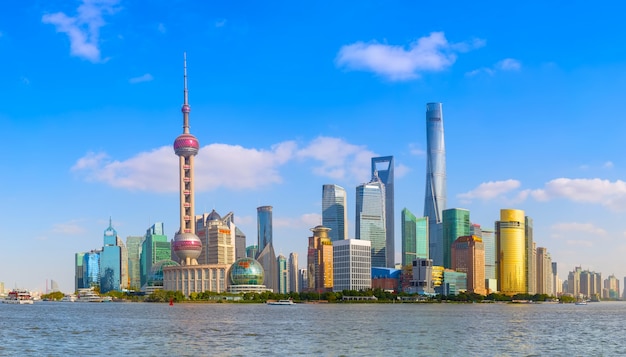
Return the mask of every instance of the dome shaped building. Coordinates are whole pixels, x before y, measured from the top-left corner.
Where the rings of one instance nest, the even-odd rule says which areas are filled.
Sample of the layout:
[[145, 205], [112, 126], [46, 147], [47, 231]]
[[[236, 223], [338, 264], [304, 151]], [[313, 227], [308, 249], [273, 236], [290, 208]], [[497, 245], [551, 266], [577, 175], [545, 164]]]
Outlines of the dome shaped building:
[[172, 266], [177, 267], [181, 265], [173, 260], [165, 259], [157, 261], [153, 264], [146, 283], [141, 290], [146, 293], [149, 294], [157, 290], [162, 290], [164, 285], [163, 272], [163, 268]]
[[254, 259], [247, 257], [236, 260], [229, 269], [229, 292], [233, 293], [250, 292], [257, 292], [272, 291], [263, 285], [264, 277], [264, 271], [262, 265]]

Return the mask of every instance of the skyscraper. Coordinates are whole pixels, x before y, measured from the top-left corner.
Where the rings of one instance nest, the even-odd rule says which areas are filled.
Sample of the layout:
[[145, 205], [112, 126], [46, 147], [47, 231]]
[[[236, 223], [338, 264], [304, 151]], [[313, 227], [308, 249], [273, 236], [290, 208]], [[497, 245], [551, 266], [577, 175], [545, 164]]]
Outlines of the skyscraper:
[[329, 228], [319, 225], [310, 230], [314, 233], [309, 239], [307, 259], [307, 275], [308, 291], [320, 292], [319, 293], [332, 291], [333, 285], [333, 248], [332, 243], [328, 235]]
[[169, 260], [171, 256], [171, 244], [164, 232], [164, 224], [161, 222], [157, 222], [147, 229], [142, 244], [140, 256], [140, 287], [143, 287], [147, 283], [154, 263], [163, 260]]
[[551, 258], [549, 253], [545, 247], [536, 247], [536, 276], [537, 280], [536, 285], [536, 294], [542, 294], [553, 295], [552, 278], [552, 265]]
[[386, 247], [385, 206], [385, 186], [375, 172], [373, 179], [369, 183], [363, 184], [357, 187], [356, 192], [356, 217], [355, 222], [357, 239], [367, 240], [371, 242], [371, 261], [372, 267], [386, 267], [387, 262]]
[[376, 157], [371, 159], [371, 171], [372, 177], [377, 172], [378, 176], [384, 185], [385, 189], [385, 218], [386, 240], [386, 267], [393, 268], [395, 265], [395, 233], [394, 188], [394, 161], [393, 156], [387, 156], [383, 157]]
[[371, 281], [372, 274], [371, 267], [370, 242], [365, 240], [351, 239], [346, 240], [341, 240], [333, 243], [333, 291], [338, 292], [345, 290], [365, 291], [372, 288]]
[[[84, 284], [84, 266], [83, 268], [84, 260], [84, 255], [87, 253], [76, 253], [75, 256], [75, 288], [74, 290], [76, 291], [85, 287]], [[0, 289], [0, 293], [4, 293], [4, 289]]]
[[427, 103], [426, 108], [427, 157], [425, 202], [424, 209], [424, 216], [429, 218], [429, 239], [431, 259], [433, 259], [433, 265], [438, 266], [443, 265], [443, 256], [442, 213], [446, 206], [446, 168], [442, 103]]
[[500, 216], [500, 221], [496, 221], [496, 249], [498, 289], [500, 293], [508, 295], [514, 295], [520, 293], [526, 293], [527, 286], [526, 279], [527, 275], [526, 262], [525, 223], [524, 211], [513, 209], [501, 209]]
[[114, 290], [120, 290], [121, 284], [121, 265], [122, 259], [121, 248], [117, 244], [117, 233], [112, 226], [112, 222], [110, 218], [108, 228], [105, 228], [103, 240], [103, 248], [100, 257], [100, 292], [105, 293]]
[[206, 214], [196, 216], [196, 231], [199, 238], [201, 239], [203, 248], [198, 260], [199, 264], [232, 264], [235, 260], [235, 248], [234, 244], [235, 236], [231, 226], [234, 228], [234, 224], [231, 219], [232, 211], [223, 218], [214, 210], [208, 214]]
[[99, 287], [100, 283], [100, 250], [92, 250], [83, 254], [83, 288]]
[[485, 279], [497, 279], [496, 272], [496, 249], [495, 232], [492, 230], [487, 230], [481, 229], [481, 236], [483, 241], [485, 253]]
[[485, 287], [485, 274], [484, 263], [485, 261], [483, 239], [477, 236], [469, 235], [457, 238], [451, 245], [451, 269], [466, 273], [467, 281], [467, 291], [486, 296], [487, 293]]
[[299, 292], [300, 290], [298, 268], [298, 253], [292, 252], [289, 257], [289, 292]]
[[183, 133], [176, 138], [174, 142], [174, 150], [179, 159], [179, 213], [180, 228], [175, 236], [173, 244], [173, 250], [180, 260], [181, 265], [198, 265], [197, 261], [202, 249], [202, 243], [195, 233], [195, 203], [194, 194], [195, 190], [194, 179], [194, 159], [199, 150], [199, 143], [196, 137], [190, 134], [189, 115], [191, 109], [188, 102], [187, 76], [186, 53], [184, 59], [184, 103], [181, 109], [183, 116]]
[[533, 220], [529, 217], [525, 217], [525, 225], [524, 229], [525, 235], [525, 245], [526, 249], [525, 253], [526, 267], [526, 282], [527, 286], [526, 291], [529, 294], [534, 295], [536, 292], [537, 277], [536, 276], [536, 245], [533, 239]]
[[414, 215], [406, 208], [401, 211], [402, 233], [402, 266], [412, 266], [412, 261], [418, 258], [429, 259], [428, 229], [428, 217], [422, 217], [418, 218]]
[[451, 251], [452, 243], [461, 236], [469, 236], [471, 224], [470, 221], [470, 213], [467, 209], [454, 208], [443, 210], [442, 229], [443, 243], [442, 247], [443, 259], [443, 266], [448, 269], [452, 268], [451, 257]]
[[278, 293], [285, 294], [289, 293], [289, 269], [287, 259], [284, 255], [280, 254], [277, 258], [277, 268], [278, 278], [277, 276], [278, 284]]
[[331, 229], [329, 233], [331, 241], [333, 241], [348, 239], [347, 200], [347, 195], [345, 189], [340, 186], [332, 184], [324, 184], [322, 192], [322, 225]]
[[141, 286], [141, 270], [140, 265], [141, 249], [144, 238], [143, 236], [130, 236], [126, 238], [126, 243], [128, 254], [128, 260], [129, 282], [131, 288], [138, 290]]
[[[272, 223], [272, 206], [262, 206], [257, 208], [257, 225], [258, 253], [262, 252], [266, 245], [273, 242]], [[266, 269], [266, 274], [269, 273]]]

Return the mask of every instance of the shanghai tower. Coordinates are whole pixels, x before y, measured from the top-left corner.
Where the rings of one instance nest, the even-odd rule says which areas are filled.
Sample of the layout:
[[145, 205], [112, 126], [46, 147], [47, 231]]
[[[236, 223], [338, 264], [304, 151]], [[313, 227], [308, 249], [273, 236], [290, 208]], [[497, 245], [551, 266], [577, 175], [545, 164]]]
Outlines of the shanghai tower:
[[428, 217], [429, 225], [429, 247], [430, 257], [433, 261], [433, 265], [443, 266], [443, 247], [442, 212], [446, 207], [446, 175], [445, 152], [442, 103], [427, 103], [426, 108], [427, 157], [425, 201], [424, 210], [424, 216]]

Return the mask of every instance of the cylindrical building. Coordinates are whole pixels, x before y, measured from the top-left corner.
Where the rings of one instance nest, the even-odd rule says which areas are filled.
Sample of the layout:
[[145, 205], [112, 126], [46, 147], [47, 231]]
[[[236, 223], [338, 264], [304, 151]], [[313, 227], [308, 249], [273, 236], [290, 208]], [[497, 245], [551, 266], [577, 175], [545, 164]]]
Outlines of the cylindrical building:
[[525, 216], [523, 210], [511, 209], [501, 209], [500, 216], [500, 221], [496, 221], [496, 249], [498, 289], [500, 293], [508, 295], [513, 295], [521, 293], [527, 293], [526, 270], [527, 263], [526, 259], [525, 232]]

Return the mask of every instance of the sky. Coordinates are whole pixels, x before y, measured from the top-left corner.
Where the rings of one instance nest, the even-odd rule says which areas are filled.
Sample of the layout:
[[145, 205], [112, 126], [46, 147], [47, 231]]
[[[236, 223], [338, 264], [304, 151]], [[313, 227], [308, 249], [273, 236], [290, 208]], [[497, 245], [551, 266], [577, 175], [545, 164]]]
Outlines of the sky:
[[0, 15], [0, 184], [0, 280], [8, 288], [18, 287], [41, 291], [54, 279], [63, 292], [74, 290], [74, 253], [101, 248], [110, 217], [120, 237], [143, 235], [154, 222], [163, 222], [169, 239], [178, 231], [178, 163], [171, 144], [182, 131], [183, 53], [187, 54], [191, 131], [202, 144], [196, 160], [196, 214], [215, 210], [222, 215], [234, 211], [235, 222], [247, 236], [247, 245], [256, 244], [256, 206], [273, 205], [274, 245], [277, 254], [299, 253], [299, 267], [305, 267], [309, 229], [321, 223], [322, 184], [342, 185], [348, 192], [349, 237], [354, 237], [355, 187], [370, 180], [371, 157], [394, 155], [395, 165], [396, 258], [400, 262], [400, 212], [405, 207], [418, 216], [423, 214], [426, 159], [425, 104], [442, 101], [446, 147], [448, 208], [469, 208], [472, 222], [492, 230], [502, 208], [521, 208], [533, 221], [536, 246], [547, 248], [562, 280], [577, 266], [621, 279], [626, 275], [626, 194], [624, 145], [626, 130], [626, 29], [622, 24], [625, 5], [615, 2], [503, 2], [347, 1], [343, 2], [171, 1], [132, 2], [125, 0], [41, 1], [25, 0], [4, 5]]

